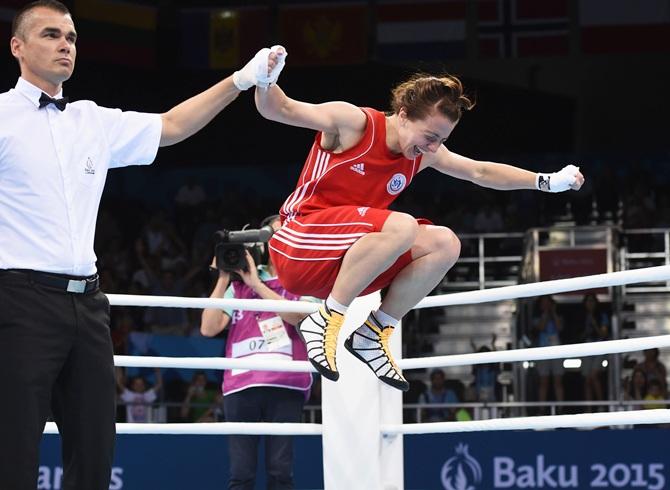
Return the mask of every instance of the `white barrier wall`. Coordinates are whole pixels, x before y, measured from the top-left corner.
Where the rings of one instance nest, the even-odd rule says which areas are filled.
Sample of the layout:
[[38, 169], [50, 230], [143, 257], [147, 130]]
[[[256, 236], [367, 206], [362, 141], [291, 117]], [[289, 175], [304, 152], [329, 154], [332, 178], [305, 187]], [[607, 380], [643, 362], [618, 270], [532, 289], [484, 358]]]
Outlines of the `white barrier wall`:
[[[403, 489], [403, 441], [401, 435], [382, 437], [380, 429], [383, 424], [402, 424], [402, 393], [380, 382], [369, 368], [350, 354], [344, 347], [343, 343], [347, 336], [364, 322], [370, 311], [377, 308], [380, 302], [379, 292], [355, 300], [348, 312], [338, 340], [337, 360], [340, 377], [337, 382], [322, 379], [324, 485], [326, 490], [376, 489], [399, 490]], [[401, 357], [401, 333], [398, 327], [392, 338], [391, 347], [397, 360]]]

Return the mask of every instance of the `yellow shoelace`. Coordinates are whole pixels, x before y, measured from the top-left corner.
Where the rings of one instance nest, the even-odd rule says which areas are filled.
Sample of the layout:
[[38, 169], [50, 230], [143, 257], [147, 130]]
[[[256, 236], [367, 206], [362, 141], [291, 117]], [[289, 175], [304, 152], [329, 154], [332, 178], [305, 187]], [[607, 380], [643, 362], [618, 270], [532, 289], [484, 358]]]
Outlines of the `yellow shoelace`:
[[402, 377], [400, 370], [396, 364], [391, 354], [390, 348], [388, 343], [394, 329], [389, 327], [387, 327], [378, 332], [383, 350], [392, 366], [394, 368], [398, 375]]
[[338, 335], [343, 323], [344, 317], [336, 313], [330, 313], [325, 330], [324, 341], [324, 346], [326, 359], [331, 369], [336, 370], [335, 357]]
[[372, 321], [368, 320], [367, 319], [366, 324], [379, 336], [383, 351], [392, 366], [401, 378], [400, 370], [396, 364], [391, 354], [389, 343], [390, 337], [394, 330], [392, 327], [389, 327], [381, 329], [375, 325]]

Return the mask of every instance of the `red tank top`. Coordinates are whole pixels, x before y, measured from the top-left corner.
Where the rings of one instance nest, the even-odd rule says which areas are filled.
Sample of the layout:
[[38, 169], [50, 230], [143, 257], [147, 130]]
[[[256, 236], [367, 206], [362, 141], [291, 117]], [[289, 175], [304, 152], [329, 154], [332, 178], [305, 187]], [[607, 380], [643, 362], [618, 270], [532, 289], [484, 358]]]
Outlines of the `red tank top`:
[[282, 221], [291, 220], [297, 216], [305, 215], [317, 210], [338, 206], [363, 206], [381, 209], [386, 209], [409, 184], [420, 168], [421, 155], [413, 160], [407, 159], [401, 154], [393, 154], [386, 145], [386, 122], [384, 113], [370, 108], [362, 108], [367, 118], [367, 124], [361, 140], [353, 147], [341, 153], [335, 153], [323, 149], [320, 144], [322, 132], [318, 132], [299, 178], [297, 188], [286, 200], [280, 210]]

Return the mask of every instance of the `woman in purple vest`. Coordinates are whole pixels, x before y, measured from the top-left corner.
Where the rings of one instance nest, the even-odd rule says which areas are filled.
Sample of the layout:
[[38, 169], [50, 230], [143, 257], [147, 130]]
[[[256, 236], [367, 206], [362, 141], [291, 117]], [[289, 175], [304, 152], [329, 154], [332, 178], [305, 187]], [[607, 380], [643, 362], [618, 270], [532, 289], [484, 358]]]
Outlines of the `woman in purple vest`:
[[[312, 380], [311, 373], [274, 372], [235, 369], [224, 371], [223, 386], [225, 420], [233, 422], [300, 422], [304, 403], [308, 397]], [[294, 326], [306, 315], [298, 313], [282, 313], [211, 309], [205, 309], [202, 314], [201, 333], [206, 336], [215, 336], [228, 327], [228, 335], [225, 352], [227, 358], [254, 357], [265, 360], [307, 360], [306, 349]], [[231, 280], [231, 273], [219, 270], [218, 280], [210, 297], [218, 298], [297, 300], [301, 298], [284, 290], [276, 277], [273, 265], [268, 258], [267, 265], [256, 265], [251, 255], [247, 252], [248, 271], [237, 270], [240, 280]], [[229, 435], [230, 476], [229, 489], [253, 489], [255, 482], [259, 437], [255, 435]], [[265, 436], [266, 468], [269, 489], [293, 489], [292, 452], [292, 438], [288, 436]], [[260, 226], [270, 225], [276, 230], [281, 226], [277, 215], [265, 219]]]

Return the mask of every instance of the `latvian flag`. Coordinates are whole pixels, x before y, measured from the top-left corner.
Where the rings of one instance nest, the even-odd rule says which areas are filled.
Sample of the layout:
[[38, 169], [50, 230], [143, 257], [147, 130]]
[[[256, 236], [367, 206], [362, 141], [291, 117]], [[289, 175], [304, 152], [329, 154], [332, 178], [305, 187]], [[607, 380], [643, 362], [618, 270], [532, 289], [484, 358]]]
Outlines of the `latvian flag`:
[[670, 3], [666, 0], [581, 0], [580, 5], [581, 47], [583, 53], [590, 54], [615, 53], [670, 52]]
[[456, 58], [461, 59], [465, 57], [466, 49], [466, 18], [467, 6], [465, 0], [441, 0], [443, 1], [403, 2], [378, 2], [375, 9], [376, 21], [376, 56], [379, 61], [412, 60], [446, 60]]
[[502, 57], [506, 58], [517, 57], [548, 56], [566, 55], [569, 53], [568, 14], [569, 0], [481, 0], [477, 3], [478, 15], [478, 45], [479, 57], [484, 58]]

